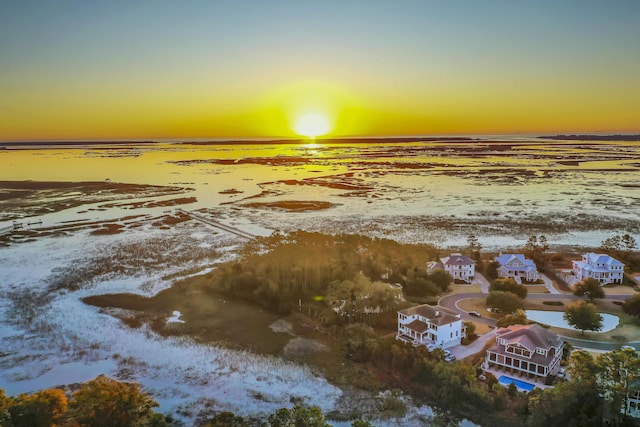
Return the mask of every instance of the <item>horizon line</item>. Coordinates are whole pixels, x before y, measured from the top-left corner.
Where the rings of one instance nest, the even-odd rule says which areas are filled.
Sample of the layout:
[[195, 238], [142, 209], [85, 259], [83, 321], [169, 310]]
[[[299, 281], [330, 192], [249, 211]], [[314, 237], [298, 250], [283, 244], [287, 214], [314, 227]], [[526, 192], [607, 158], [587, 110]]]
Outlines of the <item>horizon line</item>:
[[470, 140], [497, 137], [508, 137], [512, 138], [523, 137], [539, 138], [580, 137], [640, 137], [640, 131], [594, 132], [583, 133], [577, 132], [565, 133], [537, 133], [519, 132], [515, 133], [443, 134], [403, 135], [372, 135], [324, 137], [309, 138], [305, 137], [235, 137], [155, 138], [73, 138], [51, 139], [22, 139], [0, 140], [0, 144], [18, 145], [23, 144], [70, 144], [97, 143], [114, 143], [121, 144], [134, 143], [138, 144], [167, 143], [240, 143], [244, 142], [259, 143], [273, 143], [308, 142], [312, 143], [369, 140], [376, 140], [381, 142], [385, 140], [415, 142], [422, 139], [435, 140]]

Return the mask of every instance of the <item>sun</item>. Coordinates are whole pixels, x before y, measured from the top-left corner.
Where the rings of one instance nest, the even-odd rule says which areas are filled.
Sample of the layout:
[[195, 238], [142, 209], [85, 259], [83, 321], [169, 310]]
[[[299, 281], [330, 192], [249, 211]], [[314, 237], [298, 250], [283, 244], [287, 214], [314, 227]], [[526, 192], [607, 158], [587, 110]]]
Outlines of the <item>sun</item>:
[[319, 113], [306, 113], [297, 118], [294, 127], [295, 132], [299, 134], [313, 139], [319, 136], [329, 133], [331, 129], [331, 125], [327, 117]]

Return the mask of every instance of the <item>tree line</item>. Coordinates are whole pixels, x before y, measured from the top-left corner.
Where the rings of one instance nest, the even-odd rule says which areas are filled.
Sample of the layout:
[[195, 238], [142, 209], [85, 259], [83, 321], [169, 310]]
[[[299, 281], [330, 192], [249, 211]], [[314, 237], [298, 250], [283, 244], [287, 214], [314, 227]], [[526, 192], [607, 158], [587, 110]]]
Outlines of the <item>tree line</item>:
[[[205, 290], [225, 293], [232, 297], [250, 301], [278, 314], [286, 314], [306, 304], [314, 306], [313, 312], [322, 312], [327, 298], [341, 292], [336, 290], [341, 283], [354, 290], [358, 287], [352, 285], [364, 276], [372, 283], [382, 281], [406, 285], [407, 277], [411, 272], [426, 268], [426, 261], [437, 257], [440, 251], [434, 246], [425, 244], [415, 245], [405, 245], [386, 239], [375, 239], [358, 235], [329, 235], [298, 231], [287, 234], [275, 234], [271, 236], [258, 238], [247, 245], [236, 260], [222, 264], [209, 274]], [[421, 286], [422, 277], [416, 280], [416, 286]], [[347, 299], [352, 297], [348, 292]]]
[[595, 358], [588, 352], [581, 350], [572, 352], [567, 370], [569, 381], [559, 383], [553, 388], [543, 390], [535, 389], [529, 393], [526, 424], [530, 426], [564, 426], [568, 427], [614, 425], [620, 426], [637, 424], [628, 414], [627, 396], [633, 388], [638, 386], [637, 381], [640, 375], [640, 360], [637, 352], [631, 349], [622, 349], [600, 354]]
[[174, 425], [173, 417], [154, 412], [153, 408], [157, 407], [158, 403], [144, 392], [137, 383], [119, 382], [102, 375], [93, 380], [82, 384], [69, 398], [63, 389], [49, 389], [30, 394], [21, 394], [15, 397], [9, 397], [0, 389], [0, 427], [45, 427], [58, 426], [81, 427], [131, 427], [135, 426], [166, 427]]

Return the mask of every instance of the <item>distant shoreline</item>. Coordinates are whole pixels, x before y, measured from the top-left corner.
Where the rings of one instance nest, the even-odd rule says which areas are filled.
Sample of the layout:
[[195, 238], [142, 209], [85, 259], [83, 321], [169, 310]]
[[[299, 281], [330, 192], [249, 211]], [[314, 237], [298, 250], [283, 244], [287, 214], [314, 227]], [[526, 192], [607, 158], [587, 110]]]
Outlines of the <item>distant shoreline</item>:
[[[256, 139], [248, 138], [200, 140], [174, 140], [170, 141], [162, 140], [81, 140], [59, 141], [14, 141], [0, 142], [0, 150], [12, 147], [47, 146], [73, 147], [78, 146], [106, 146], [175, 144], [180, 145], [223, 145], [242, 144], [246, 145], [301, 144], [360, 144], [375, 143], [380, 144], [416, 142], [437, 142], [460, 143], [491, 141], [495, 140], [500, 135], [489, 135], [485, 136], [447, 136], [439, 137], [435, 136], [385, 137], [357, 137], [323, 138], [314, 139], [294, 138]], [[523, 136], [524, 140], [540, 139], [580, 141], [629, 141], [633, 142], [640, 141], [640, 134], [614, 134], [608, 135], [586, 134], [556, 134], [558, 135]]]
[[241, 144], [298, 144], [321, 143], [333, 143], [335, 144], [346, 143], [356, 144], [361, 143], [386, 143], [409, 142], [460, 142], [481, 141], [483, 138], [471, 137], [431, 137], [371, 137], [300, 139], [296, 138], [288, 139], [240, 139], [218, 140], [201, 140], [191, 141], [187, 140], [165, 141], [143, 140], [145, 141], [120, 140], [112, 140], [108, 141], [102, 140], [49, 141], [16, 141], [0, 142], [0, 150], [4, 147], [29, 146], [66, 146], [109, 145], [173, 144], [188, 145], [218, 145]]
[[561, 135], [541, 136], [536, 137], [542, 139], [565, 140], [575, 140], [598, 141], [640, 141], [640, 134], [610, 135], [577, 134], [565, 135], [559, 134]]

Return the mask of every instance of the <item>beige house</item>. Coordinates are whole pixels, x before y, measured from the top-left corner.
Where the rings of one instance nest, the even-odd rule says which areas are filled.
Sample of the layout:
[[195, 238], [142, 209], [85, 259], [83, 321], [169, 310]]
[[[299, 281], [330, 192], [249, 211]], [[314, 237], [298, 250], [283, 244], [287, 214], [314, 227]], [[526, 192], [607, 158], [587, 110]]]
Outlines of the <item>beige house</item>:
[[495, 342], [487, 351], [483, 365], [483, 369], [496, 368], [511, 374], [515, 374], [529, 378], [545, 379], [549, 375], [555, 375], [559, 372], [564, 345], [564, 341], [556, 334], [551, 332], [537, 324], [531, 325], [515, 325], [498, 329]]

